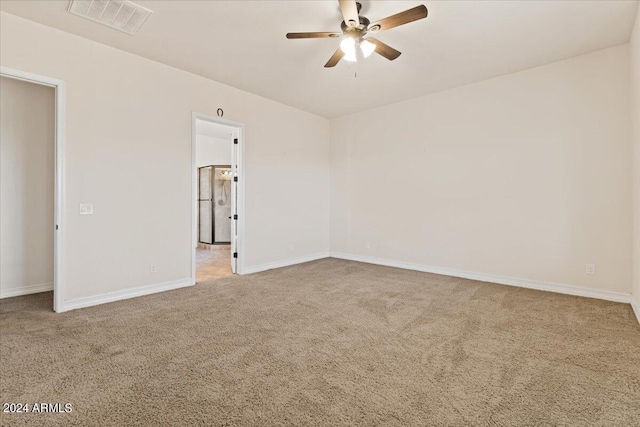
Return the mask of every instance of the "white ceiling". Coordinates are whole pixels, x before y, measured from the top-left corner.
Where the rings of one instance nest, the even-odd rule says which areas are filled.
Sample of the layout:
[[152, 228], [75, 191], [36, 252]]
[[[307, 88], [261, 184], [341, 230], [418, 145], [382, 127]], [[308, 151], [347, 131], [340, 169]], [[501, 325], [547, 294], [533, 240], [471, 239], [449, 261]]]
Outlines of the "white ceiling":
[[[0, 9], [87, 38], [204, 76], [220, 82], [330, 118], [478, 81], [628, 42], [633, 26], [638, 1], [525, 1], [422, 1], [429, 9], [429, 18], [376, 34], [377, 38], [404, 53], [392, 63], [376, 54], [352, 67], [343, 61], [331, 70], [322, 66], [338, 47], [339, 39], [286, 40], [286, 32], [339, 30], [341, 18], [337, 1], [136, 1], [155, 11], [137, 35], [131, 36], [68, 13], [68, 0], [24, 1], [1, 0]], [[418, 5], [421, 1], [363, 1], [362, 14], [373, 21]]]

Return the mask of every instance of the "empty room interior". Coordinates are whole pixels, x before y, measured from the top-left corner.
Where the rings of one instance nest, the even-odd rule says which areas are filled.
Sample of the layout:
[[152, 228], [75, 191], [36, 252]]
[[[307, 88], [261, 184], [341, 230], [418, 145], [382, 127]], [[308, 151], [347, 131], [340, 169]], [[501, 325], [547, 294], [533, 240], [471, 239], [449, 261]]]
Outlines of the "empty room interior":
[[318, 425], [435, 426], [640, 426], [640, 9], [638, 0], [357, 1], [0, 0], [0, 424], [10, 426]]

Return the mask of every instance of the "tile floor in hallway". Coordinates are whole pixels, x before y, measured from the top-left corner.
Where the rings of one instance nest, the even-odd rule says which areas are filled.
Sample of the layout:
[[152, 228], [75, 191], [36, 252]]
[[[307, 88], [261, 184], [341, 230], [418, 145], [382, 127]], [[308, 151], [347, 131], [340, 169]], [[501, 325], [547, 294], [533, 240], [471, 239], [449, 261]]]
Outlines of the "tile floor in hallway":
[[196, 282], [199, 283], [209, 280], [215, 279], [232, 275], [232, 272], [230, 262], [230, 245], [212, 245], [208, 249], [196, 248]]

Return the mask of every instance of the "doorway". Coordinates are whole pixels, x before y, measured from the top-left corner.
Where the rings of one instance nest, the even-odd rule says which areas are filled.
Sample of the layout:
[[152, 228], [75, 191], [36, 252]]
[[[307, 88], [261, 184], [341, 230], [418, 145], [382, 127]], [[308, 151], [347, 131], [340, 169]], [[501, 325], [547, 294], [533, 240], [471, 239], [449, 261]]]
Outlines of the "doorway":
[[[201, 162], [202, 145], [209, 143], [197, 141], [198, 185], [198, 237], [200, 245], [231, 245], [231, 221], [232, 217], [231, 206], [231, 182], [232, 174], [230, 165], [208, 165], [200, 166]], [[228, 147], [224, 144], [224, 148], [230, 148], [231, 141]], [[215, 140], [212, 144], [218, 144]], [[209, 160], [203, 163], [211, 163]]]
[[8, 298], [53, 290], [53, 311], [64, 312], [62, 278], [63, 194], [64, 126], [64, 82], [54, 79], [0, 66], [1, 129], [1, 178], [0, 204], [2, 208], [0, 240], [0, 298]]
[[240, 272], [242, 263], [241, 250], [242, 221], [239, 213], [242, 208], [241, 154], [243, 125], [216, 117], [193, 113], [192, 126], [192, 141], [193, 149], [192, 170], [194, 182], [194, 223], [192, 241], [193, 276], [194, 283], [204, 283]]

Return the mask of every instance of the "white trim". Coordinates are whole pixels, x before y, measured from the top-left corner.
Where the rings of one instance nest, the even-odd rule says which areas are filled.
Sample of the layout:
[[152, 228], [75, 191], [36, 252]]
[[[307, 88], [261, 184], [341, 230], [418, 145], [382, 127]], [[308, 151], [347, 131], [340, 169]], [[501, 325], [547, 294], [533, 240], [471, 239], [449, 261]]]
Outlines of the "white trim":
[[53, 87], [55, 91], [56, 102], [55, 109], [55, 158], [54, 235], [54, 278], [53, 287], [54, 293], [53, 310], [57, 312], [64, 312], [64, 293], [65, 289], [64, 262], [64, 238], [66, 233], [65, 222], [65, 123], [66, 98], [65, 81], [53, 78], [6, 67], [0, 65], [0, 75], [29, 82]]
[[630, 301], [632, 308], [639, 323], [640, 323], [640, 305], [636, 299], [637, 298], [633, 295], [631, 295], [631, 301]]
[[147, 295], [168, 291], [190, 286], [192, 285], [190, 277], [182, 280], [138, 287], [136, 288], [122, 290], [94, 296], [78, 298], [65, 302], [64, 311], [83, 308], [132, 298]]
[[0, 291], [0, 299], [8, 298], [25, 295], [44, 292], [53, 291], [53, 284], [51, 281], [50, 283], [46, 283], [7, 288]]
[[192, 214], [191, 239], [191, 276], [192, 284], [196, 283], [196, 247], [198, 242], [197, 233], [197, 217], [196, 213], [197, 187], [196, 143], [196, 120], [201, 120], [236, 128], [238, 131], [238, 156], [237, 160], [238, 172], [237, 197], [237, 204], [238, 220], [236, 224], [237, 230], [237, 238], [236, 249], [238, 253], [237, 274], [245, 274], [245, 190], [244, 156], [245, 144], [245, 124], [243, 123], [195, 112], [192, 112], [192, 140], [191, 147], [192, 151], [191, 162], [192, 184], [191, 210]]
[[242, 274], [251, 274], [268, 270], [285, 267], [326, 258], [330, 257], [332, 255], [328, 252], [324, 252], [291, 259], [262, 264], [255, 266], [245, 268]]
[[196, 148], [196, 115], [192, 111], [192, 116], [191, 123], [192, 127], [191, 138], [191, 173], [192, 177], [191, 184], [191, 195], [190, 199], [191, 207], [191, 232], [192, 236], [190, 240], [191, 249], [191, 267], [190, 276], [191, 284], [195, 286], [196, 280], [196, 260], [195, 251], [198, 243], [197, 232], [198, 234], [197, 221], [197, 202], [198, 198], [197, 179]]
[[631, 303], [631, 294], [582, 288], [569, 285], [539, 282], [528, 280], [453, 269], [401, 262], [335, 252], [331, 252], [330, 256], [336, 258], [404, 269], [450, 276], [525, 288], [540, 290], [584, 297], [593, 298], [617, 302]]
[[38, 84], [50, 86], [55, 88], [61, 83], [65, 83], [61, 80], [28, 72], [24, 71], [3, 66], [0, 66], [0, 74], [7, 77]]

